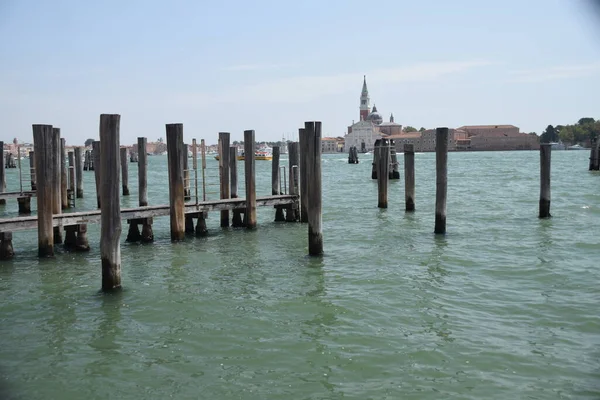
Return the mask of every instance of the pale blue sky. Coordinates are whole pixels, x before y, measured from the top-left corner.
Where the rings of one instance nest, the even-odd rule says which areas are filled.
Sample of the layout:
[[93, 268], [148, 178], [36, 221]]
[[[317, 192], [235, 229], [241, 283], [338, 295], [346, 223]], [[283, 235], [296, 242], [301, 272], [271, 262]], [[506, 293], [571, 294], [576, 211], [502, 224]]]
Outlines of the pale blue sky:
[[479, 124], [515, 124], [525, 131], [541, 132], [547, 124], [569, 124], [584, 116], [600, 117], [600, 18], [585, 0], [521, 0], [487, 1], [475, 0], [369, 1], [340, 0], [274, 1], [34, 1], [0, 0], [0, 115], [3, 140], [31, 140], [31, 124], [44, 123], [58, 126], [69, 144], [82, 144], [87, 137], [97, 138], [100, 113], [121, 113], [121, 143], [132, 144], [139, 135], [152, 140], [165, 135], [165, 123], [183, 122], [186, 142], [195, 137], [216, 144], [218, 131], [231, 131], [233, 141], [242, 139], [244, 129], [255, 129], [257, 140], [274, 140], [293, 135], [306, 120], [322, 120], [324, 136], [341, 136], [353, 119], [357, 119], [362, 78], [366, 73], [371, 99], [387, 120], [391, 111], [398, 123], [417, 127], [456, 126]]

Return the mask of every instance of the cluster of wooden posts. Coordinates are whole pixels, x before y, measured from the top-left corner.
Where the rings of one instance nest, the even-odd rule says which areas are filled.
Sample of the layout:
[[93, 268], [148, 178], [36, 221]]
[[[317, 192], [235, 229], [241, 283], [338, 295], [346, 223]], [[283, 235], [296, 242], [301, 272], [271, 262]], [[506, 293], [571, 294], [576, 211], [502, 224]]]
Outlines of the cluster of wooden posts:
[[[17, 161], [16, 163], [14, 154], [8, 152], [4, 158], [3, 167], [6, 168], [17, 168]], [[3, 144], [1, 141], [0, 143], [2, 143], [2, 147], [3, 149]]]
[[[377, 139], [374, 144], [374, 149], [371, 175], [372, 179], [378, 179], [378, 176], [386, 176], [390, 179], [395, 180], [400, 179], [399, 166], [396, 153], [394, 140], [385, 139]], [[386, 169], [380, 171], [380, 166], [383, 162], [387, 165]]]
[[351, 164], [359, 164], [358, 151], [356, 147], [357, 146], [352, 146], [349, 148], [348, 163]]
[[591, 146], [591, 150], [589, 166], [589, 170], [591, 171], [595, 170], [596, 171], [600, 170], [600, 137], [599, 137], [592, 141]]
[[[308, 222], [308, 246], [310, 255], [321, 255], [323, 251], [323, 238], [321, 224], [321, 122], [306, 122], [305, 127], [299, 130], [299, 143], [290, 143], [288, 174], [282, 174], [279, 165], [279, 148], [274, 148], [272, 175], [272, 195], [257, 198], [255, 184], [255, 134], [253, 130], [244, 131], [245, 173], [245, 199], [238, 199], [236, 148], [229, 146], [229, 133], [219, 133], [220, 201], [199, 200], [197, 183], [198, 163], [197, 156], [198, 148], [195, 138], [192, 145], [193, 169], [195, 176], [195, 202], [185, 203], [185, 198], [191, 196], [187, 146], [183, 142], [183, 124], [166, 124], [169, 188], [169, 205], [148, 206], [147, 189], [147, 167], [146, 138], [138, 138], [139, 207], [121, 210], [119, 196], [120, 191], [125, 195], [129, 194], [127, 175], [127, 149], [119, 146], [120, 115], [102, 114], [100, 118], [100, 140], [92, 143], [92, 154], [96, 184], [98, 210], [61, 214], [63, 203], [62, 194], [67, 182], [72, 182], [67, 190], [74, 191], [78, 197], [83, 197], [81, 148], [77, 148], [67, 156], [73, 168], [67, 173], [64, 167], [64, 139], [60, 139], [60, 129], [47, 125], [33, 125], [34, 149], [32, 160], [37, 167], [35, 176], [37, 205], [37, 216], [12, 218], [0, 220], [0, 260], [13, 257], [12, 231], [38, 228], [38, 256], [43, 257], [54, 256], [54, 245], [63, 243], [61, 227], [65, 229], [64, 245], [68, 250], [81, 251], [89, 250], [87, 235], [87, 223], [101, 222], [100, 248], [101, 252], [103, 290], [111, 290], [120, 287], [120, 249], [121, 219], [126, 219], [129, 224], [128, 241], [153, 241], [152, 222], [153, 217], [170, 215], [170, 237], [174, 241], [184, 240], [186, 232], [202, 236], [206, 234], [205, 219], [208, 211], [221, 211], [221, 227], [229, 226], [229, 212], [233, 211], [232, 226], [253, 229], [257, 226], [256, 206], [275, 207], [275, 221]], [[203, 174], [206, 166], [204, 139], [199, 147], [202, 152]], [[194, 230], [194, 217], [198, 221]]]
[[[436, 197], [434, 234], [446, 234], [447, 171], [448, 149], [448, 128], [436, 128]], [[388, 157], [390, 153], [388, 148], [390, 144], [383, 138], [380, 145], [375, 147], [373, 170], [377, 172], [378, 208], [388, 208], [388, 180], [389, 170], [390, 163]], [[540, 144], [540, 185], [539, 218], [546, 218], [551, 217], [550, 210], [551, 193], [550, 186], [551, 144]], [[415, 211], [415, 177], [414, 144], [404, 144], [404, 167], [405, 189], [405, 211], [410, 212]]]

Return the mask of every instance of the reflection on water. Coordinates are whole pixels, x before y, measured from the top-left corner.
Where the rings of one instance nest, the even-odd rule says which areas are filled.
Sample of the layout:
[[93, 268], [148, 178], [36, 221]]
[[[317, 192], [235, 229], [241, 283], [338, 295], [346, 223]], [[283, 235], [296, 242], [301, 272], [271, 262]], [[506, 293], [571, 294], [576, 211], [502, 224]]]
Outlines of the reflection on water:
[[96, 326], [92, 333], [89, 346], [96, 351], [97, 355], [94, 360], [86, 365], [86, 372], [92, 376], [106, 376], [111, 369], [110, 367], [114, 360], [121, 350], [121, 346], [116, 339], [122, 337], [123, 331], [120, 327], [121, 315], [121, 311], [126, 293], [125, 289], [112, 293], [98, 293], [94, 299], [95, 304], [99, 309], [98, 317], [93, 321]]

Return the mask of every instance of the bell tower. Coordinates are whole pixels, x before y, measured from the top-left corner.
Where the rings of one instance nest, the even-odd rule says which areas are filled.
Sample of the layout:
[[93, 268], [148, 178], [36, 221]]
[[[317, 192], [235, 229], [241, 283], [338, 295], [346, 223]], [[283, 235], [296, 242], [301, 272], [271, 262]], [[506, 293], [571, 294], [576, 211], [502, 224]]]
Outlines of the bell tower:
[[370, 99], [367, 87], [366, 80], [366, 76], [365, 74], [364, 78], [361, 95], [360, 100], [360, 120], [366, 120], [370, 112]]

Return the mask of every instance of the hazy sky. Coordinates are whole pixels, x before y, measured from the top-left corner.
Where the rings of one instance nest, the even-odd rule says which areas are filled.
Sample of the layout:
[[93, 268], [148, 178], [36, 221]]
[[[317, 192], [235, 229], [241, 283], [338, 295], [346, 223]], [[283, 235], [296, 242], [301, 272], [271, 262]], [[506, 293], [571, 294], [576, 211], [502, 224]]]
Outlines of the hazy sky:
[[100, 113], [121, 113], [121, 143], [130, 145], [141, 135], [152, 141], [165, 136], [165, 123], [183, 122], [185, 141], [202, 138], [216, 144], [218, 131], [231, 131], [232, 140], [241, 140], [245, 129], [255, 129], [257, 140], [277, 140], [284, 136], [292, 138], [305, 120], [322, 120], [324, 136], [343, 136], [348, 124], [357, 119], [362, 78], [366, 73], [371, 99], [387, 121], [392, 111], [398, 124], [429, 127], [483, 124], [515, 124], [525, 131], [541, 132], [546, 125], [572, 123], [583, 116], [600, 117], [600, 17], [584, 0], [516, 0], [488, 1], [474, 0], [366, 1], [343, 0], [204, 1], [52, 1], [0, 0], [0, 138], [8, 142], [14, 137], [30, 142], [33, 123], [58, 125], [68, 144], [82, 144], [86, 138], [97, 138]]

